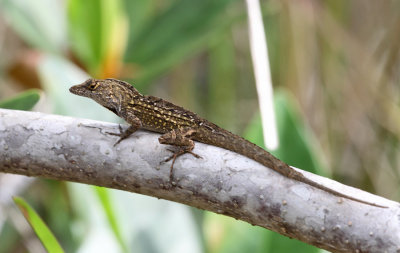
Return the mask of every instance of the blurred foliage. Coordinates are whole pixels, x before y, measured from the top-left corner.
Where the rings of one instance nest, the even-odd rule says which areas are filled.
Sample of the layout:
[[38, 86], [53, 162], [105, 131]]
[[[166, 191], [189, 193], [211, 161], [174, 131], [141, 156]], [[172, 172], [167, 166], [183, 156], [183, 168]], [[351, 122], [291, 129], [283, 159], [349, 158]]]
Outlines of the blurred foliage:
[[[322, 166], [317, 154], [316, 145], [313, 141], [312, 134], [306, 130], [306, 129], [293, 102], [293, 97], [284, 90], [275, 92], [275, 107], [277, 124], [279, 131], [278, 136], [279, 134], [280, 145], [278, 149], [269, 151], [275, 156], [289, 164], [294, 166], [320, 175], [324, 174], [324, 170], [321, 170]], [[260, 116], [257, 113], [244, 133], [245, 138], [264, 148]]]
[[112, 229], [115, 236], [123, 252], [129, 252], [129, 251], [125, 243], [121, 234], [120, 226], [119, 226], [118, 222], [122, 222], [122, 220], [118, 220], [111, 201], [109, 192], [106, 188], [98, 187], [94, 187], [99, 198], [103, 208], [108, 220], [109, 220], [111, 229]]
[[156, 15], [139, 29], [135, 37], [131, 37], [125, 59], [127, 63], [131, 63], [135, 68], [136, 76], [134, 76], [140, 86], [142, 82], [151, 80], [172, 66], [197, 53], [206, 45], [209, 40], [217, 39], [224, 30], [228, 29], [235, 16], [225, 13], [227, 8], [234, 0], [221, 0], [217, 1], [209, 0], [200, 1], [186, 0], [178, 0], [173, 2], [170, 6]]
[[30, 205], [23, 199], [18, 197], [13, 197], [14, 201], [33, 229], [45, 248], [46, 248], [47, 252], [52, 253], [62, 253], [64, 252], [54, 236], [40, 217]]
[[127, 29], [127, 22], [123, 8], [123, 2], [120, 0], [111, 1], [107, 0], [89, 0], [87, 1], [71, 0], [68, 3], [68, 25], [72, 49], [76, 55], [82, 62], [87, 69], [89, 74], [100, 78], [104, 78], [110, 75], [118, 74], [121, 64], [121, 58], [124, 52]]
[[40, 97], [40, 91], [35, 89], [31, 89], [21, 93], [14, 97], [6, 99], [7, 100], [0, 101], [0, 108], [9, 109], [24, 110], [28, 110], [32, 109], [35, 104], [39, 101]]
[[[101, 0], [97, 1], [59, 0], [0, 0], [0, 107], [29, 110], [41, 97], [41, 102], [34, 109], [59, 114], [118, 122], [120, 119], [92, 101], [69, 94], [68, 87], [83, 81], [90, 76], [97, 78], [113, 77], [132, 81], [141, 92], [167, 98], [236, 133], [244, 133], [245, 137], [262, 146], [262, 132], [257, 107], [256, 94], [248, 45], [245, 2], [234, 0], [175, 0], [171, 1], [149, 0]], [[398, 198], [400, 137], [399, 88], [399, 4], [388, 1], [352, 1], [338, 0], [316, 1], [271, 0], [262, 2], [274, 84], [282, 89], [274, 95], [281, 147], [273, 153], [294, 166], [320, 174], [331, 174], [342, 182], [360, 187], [394, 199]], [[83, 185], [45, 180], [39, 180], [24, 193], [24, 197], [32, 204], [54, 233], [67, 252], [114, 252], [122, 251], [145, 252], [240, 252], [310, 252], [319, 250], [269, 231], [211, 213], [194, 212], [177, 204], [107, 189], [95, 190]], [[0, 252], [16, 252], [27, 251], [25, 243], [30, 237], [16, 228], [13, 216], [6, 212], [7, 221], [0, 220]], [[44, 91], [27, 90], [33, 87]]]

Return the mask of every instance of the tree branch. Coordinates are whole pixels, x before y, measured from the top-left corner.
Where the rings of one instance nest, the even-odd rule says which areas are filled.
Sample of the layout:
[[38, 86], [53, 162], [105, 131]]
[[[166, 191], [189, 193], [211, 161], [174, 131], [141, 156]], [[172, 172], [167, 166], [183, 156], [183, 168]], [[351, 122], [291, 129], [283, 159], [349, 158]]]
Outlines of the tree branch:
[[311, 179], [346, 194], [385, 206], [390, 208], [379, 208], [340, 198], [302, 183], [286, 178], [254, 161], [238, 154], [212, 146], [197, 143], [194, 152], [200, 155], [202, 159], [197, 159], [188, 154], [177, 159], [174, 168], [174, 181], [169, 182], [170, 163], [159, 163], [170, 155], [165, 146], [158, 143], [158, 135], [140, 130], [114, 148], [117, 137], [107, 134], [107, 132], [118, 132], [118, 125], [109, 123], [39, 113], [0, 109], [0, 172], [77, 182], [113, 188], [138, 193], [174, 201], [236, 218], [275, 231], [279, 233], [334, 252], [394, 252], [400, 249], [399, 210], [399, 203], [388, 200], [310, 173], [301, 171]]

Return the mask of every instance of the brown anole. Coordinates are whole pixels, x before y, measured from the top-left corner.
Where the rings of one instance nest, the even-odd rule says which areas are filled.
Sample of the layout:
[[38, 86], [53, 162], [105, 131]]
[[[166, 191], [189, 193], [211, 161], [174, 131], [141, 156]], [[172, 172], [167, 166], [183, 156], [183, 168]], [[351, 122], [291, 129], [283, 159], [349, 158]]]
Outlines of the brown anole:
[[372, 206], [386, 208], [383, 206], [358, 199], [339, 192], [306, 178], [303, 174], [295, 170], [260, 147], [200, 117], [194, 113], [160, 98], [152, 96], [145, 96], [138, 92], [133, 86], [126, 82], [114, 79], [107, 79], [101, 80], [89, 79], [83, 83], [72, 87], [69, 90], [74, 94], [90, 98], [110, 110], [130, 124], [129, 128], [119, 134], [113, 134], [121, 137], [115, 145], [128, 137], [133, 133], [140, 128], [164, 134], [158, 138], [160, 143], [172, 145], [177, 147], [172, 156], [165, 161], [173, 160], [171, 166], [170, 177], [172, 177], [172, 171], [174, 163], [177, 157], [186, 153], [189, 153], [199, 158], [198, 154], [193, 153], [194, 141], [216, 146], [238, 153], [254, 160], [269, 168], [274, 170], [282, 175], [325, 191], [334, 195]]

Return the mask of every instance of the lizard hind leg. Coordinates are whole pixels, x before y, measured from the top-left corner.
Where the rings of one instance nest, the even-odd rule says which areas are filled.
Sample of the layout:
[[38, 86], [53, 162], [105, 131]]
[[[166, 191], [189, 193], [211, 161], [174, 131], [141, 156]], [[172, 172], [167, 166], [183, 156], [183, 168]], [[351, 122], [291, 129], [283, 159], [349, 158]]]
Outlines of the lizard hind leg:
[[202, 157], [192, 152], [194, 145], [194, 141], [190, 138], [197, 132], [190, 128], [178, 128], [180, 129], [175, 129], [159, 137], [159, 143], [164, 144], [173, 145], [179, 148], [176, 150], [169, 149], [167, 150], [173, 153], [170, 157], [162, 162], [167, 162], [173, 160], [170, 168], [170, 181], [172, 181], [173, 175], [173, 167], [175, 162], [178, 157], [186, 153], [191, 153], [195, 158], [200, 158]]

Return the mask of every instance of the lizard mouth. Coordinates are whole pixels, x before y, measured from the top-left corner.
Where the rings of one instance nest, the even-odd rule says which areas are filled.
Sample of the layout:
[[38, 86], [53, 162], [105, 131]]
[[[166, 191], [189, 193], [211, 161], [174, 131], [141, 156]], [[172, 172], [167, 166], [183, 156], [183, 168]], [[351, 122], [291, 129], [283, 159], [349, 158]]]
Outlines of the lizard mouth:
[[72, 93], [76, 95], [83, 96], [84, 96], [85, 92], [85, 89], [84, 84], [78, 84], [80, 85], [75, 85], [71, 87], [70, 87], [69, 91]]
[[74, 94], [77, 94], [77, 90], [76, 86], [73, 86], [69, 88], [69, 91]]
[[70, 87], [69, 91], [74, 94], [76, 95], [85, 96], [86, 92], [88, 91], [88, 86], [95, 80], [93, 79], [89, 79], [84, 82], [80, 84]]

